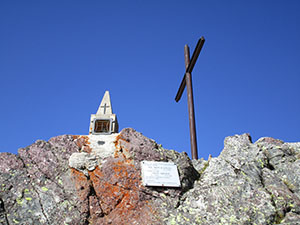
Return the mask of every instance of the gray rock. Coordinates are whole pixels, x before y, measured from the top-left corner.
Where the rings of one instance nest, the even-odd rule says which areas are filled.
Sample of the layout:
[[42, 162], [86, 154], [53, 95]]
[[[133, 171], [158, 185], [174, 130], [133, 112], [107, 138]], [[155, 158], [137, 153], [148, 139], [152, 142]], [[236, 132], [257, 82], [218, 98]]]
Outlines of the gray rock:
[[88, 171], [92, 171], [96, 168], [97, 164], [97, 158], [95, 155], [86, 153], [87, 152], [81, 152], [79, 153], [73, 153], [69, 159], [69, 166], [83, 172], [87, 177], [88, 175]]
[[[256, 143], [252, 143], [250, 135], [246, 134], [227, 137], [224, 142], [224, 148], [219, 157], [208, 159], [190, 160], [187, 154], [165, 149], [152, 140], [130, 128], [121, 131], [114, 141], [106, 138], [103, 145], [96, 144], [100, 141], [86, 136], [75, 136], [65, 135], [53, 138], [47, 142], [39, 140], [26, 148], [19, 149], [18, 155], [7, 153], [0, 153], [0, 224], [137, 224], [299, 224], [300, 218], [300, 143], [287, 143], [271, 138], [261, 138]], [[142, 160], [173, 162], [177, 165], [182, 188], [150, 187], [143, 187], [141, 180], [141, 169], [140, 164]]]

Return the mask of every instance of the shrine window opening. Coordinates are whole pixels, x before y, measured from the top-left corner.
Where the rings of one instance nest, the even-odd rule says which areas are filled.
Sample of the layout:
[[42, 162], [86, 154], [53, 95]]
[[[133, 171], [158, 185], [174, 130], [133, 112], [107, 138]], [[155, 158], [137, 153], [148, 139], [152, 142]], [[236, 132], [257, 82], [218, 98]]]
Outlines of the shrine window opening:
[[111, 131], [111, 120], [108, 120], [98, 119], [94, 121], [94, 133], [110, 133]]

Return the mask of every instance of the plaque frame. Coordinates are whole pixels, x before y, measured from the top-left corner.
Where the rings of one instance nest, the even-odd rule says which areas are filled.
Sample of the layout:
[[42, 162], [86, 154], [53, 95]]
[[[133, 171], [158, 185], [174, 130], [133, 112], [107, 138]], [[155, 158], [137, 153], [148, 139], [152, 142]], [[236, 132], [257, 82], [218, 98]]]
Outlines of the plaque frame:
[[177, 166], [172, 162], [150, 161], [142, 161], [141, 164], [141, 169], [142, 181], [144, 186], [163, 187], [181, 187], [181, 185]]

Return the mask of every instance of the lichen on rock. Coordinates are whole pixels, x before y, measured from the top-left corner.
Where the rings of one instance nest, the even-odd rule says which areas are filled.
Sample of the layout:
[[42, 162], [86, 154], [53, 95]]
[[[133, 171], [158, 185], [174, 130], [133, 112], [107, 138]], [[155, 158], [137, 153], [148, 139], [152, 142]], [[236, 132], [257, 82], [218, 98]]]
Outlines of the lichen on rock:
[[[7, 153], [0, 153], [0, 224], [66, 224], [70, 225], [91, 224], [297, 224], [300, 218], [300, 143], [287, 143], [271, 138], [261, 138], [253, 144], [249, 134], [237, 135], [225, 138], [224, 148], [219, 156], [208, 160], [201, 159], [191, 161], [187, 154], [165, 149], [160, 145], [131, 128], [125, 128], [119, 134], [105, 135], [65, 135], [53, 138], [48, 141], [37, 141], [28, 147], [19, 149], [18, 155]], [[181, 188], [155, 187], [146, 187], [142, 185], [140, 164], [142, 160], [172, 162], [177, 166], [181, 184]]]
[[[132, 129], [128, 128], [123, 130], [120, 134], [115, 137], [114, 144], [114, 151], [104, 157], [96, 155], [102, 152], [91, 146], [91, 153], [75, 153], [70, 157], [69, 164], [72, 169], [72, 176], [77, 187], [77, 191], [81, 197], [82, 205], [88, 208], [91, 203], [89, 201], [91, 197], [99, 209], [97, 215], [93, 215], [93, 210], [90, 210], [90, 215], [89, 222], [97, 224], [162, 224], [163, 214], [157, 208], [167, 197], [174, 208], [184, 192], [184, 191], [192, 187], [193, 181], [198, 178], [198, 174], [193, 167], [188, 157], [185, 153], [180, 154], [176, 152], [163, 149], [152, 140], [146, 137]], [[150, 188], [142, 186], [141, 177], [141, 169], [140, 164], [142, 160], [157, 161], [172, 161], [177, 164], [181, 176], [182, 188]], [[92, 164], [96, 158], [102, 158], [99, 163], [92, 171], [86, 165]], [[101, 135], [97, 138], [93, 136], [95, 142], [103, 141]], [[85, 141], [91, 142], [89, 138]]]

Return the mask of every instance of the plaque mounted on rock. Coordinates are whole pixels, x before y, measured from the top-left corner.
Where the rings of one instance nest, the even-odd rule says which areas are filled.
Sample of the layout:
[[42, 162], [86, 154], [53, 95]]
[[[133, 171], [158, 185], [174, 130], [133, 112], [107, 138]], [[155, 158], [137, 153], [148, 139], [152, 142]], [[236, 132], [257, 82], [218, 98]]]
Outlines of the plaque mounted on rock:
[[181, 186], [178, 172], [177, 167], [173, 162], [166, 162], [146, 161], [142, 161], [141, 163], [142, 177], [143, 185], [146, 186], [170, 187], [179, 187]]

